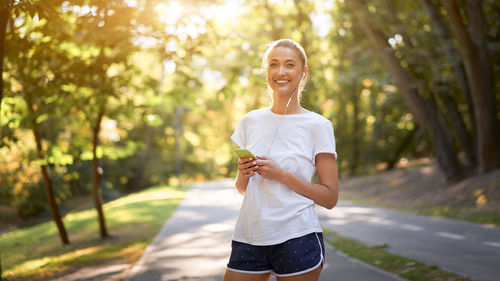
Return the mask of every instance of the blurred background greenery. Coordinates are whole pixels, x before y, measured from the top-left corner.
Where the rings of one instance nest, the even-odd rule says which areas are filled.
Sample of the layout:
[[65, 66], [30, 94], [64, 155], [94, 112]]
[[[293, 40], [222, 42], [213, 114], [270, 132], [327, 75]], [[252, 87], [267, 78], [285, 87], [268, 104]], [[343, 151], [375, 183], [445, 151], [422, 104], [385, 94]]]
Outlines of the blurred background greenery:
[[269, 41], [288, 37], [302, 44], [309, 57], [310, 76], [302, 102], [305, 108], [318, 112], [333, 122], [339, 155], [338, 164], [342, 177], [393, 168], [416, 159], [435, 159], [449, 181], [456, 182], [468, 176], [498, 168], [500, 164], [498, 133], [499, 108], [498, 73], [500, 58], [500, 6], [496, 0], [468, 1], [323, 0], [319, 1], [264, 0], [254, 1], [228, 0], [171, 1], [163, 0], [3, 0], [0, 9], [0, 51], [2, 66], [0, 126], [0, 220], [28, 219], [51, 211], [56, 218], [54, 206], [75, 198], [92, 194], [97, 206], [108, 200], [155, 185], [180, 183], [235, 176], [236, 167], [230, 135], [245, 112], [270, 105], [260, 60]]

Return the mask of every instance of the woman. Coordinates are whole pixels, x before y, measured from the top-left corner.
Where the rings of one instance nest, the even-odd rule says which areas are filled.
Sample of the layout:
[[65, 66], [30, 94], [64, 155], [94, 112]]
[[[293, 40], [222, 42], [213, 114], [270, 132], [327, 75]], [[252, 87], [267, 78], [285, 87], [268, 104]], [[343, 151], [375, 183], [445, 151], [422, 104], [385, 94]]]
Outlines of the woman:
[[[338, 197], [338, 180], [334, 134], [331, 122], [318, 114], [304, 109], [300, 104], [301, 93], [307, 81], [308, 68], [306, 55], [300, 44], [288, 39], [281, 39], [270, 44], [263, 58], [263, 67], [266, 71], [268, 86], [272, 91], [272, 103], [271, 107], [251, 111], [243, 117], [231, 138], [239, 147], [248, 149], [256, 155], [258, 159], [239, 159], [236, 187], [244, 198], [233, 236], [231, 257], [224, 277], [224, 281], [268, 280], [271, 274], [276, 275], [278, 281], [305, 280], [317, 280], [324, 261], [324, 245], [318, 218], [314, 211], [315, 204], [330, 209], [336, 205]], [[311, 179], [316, 171], [318, 178], [318, 184], [312, 184]]]

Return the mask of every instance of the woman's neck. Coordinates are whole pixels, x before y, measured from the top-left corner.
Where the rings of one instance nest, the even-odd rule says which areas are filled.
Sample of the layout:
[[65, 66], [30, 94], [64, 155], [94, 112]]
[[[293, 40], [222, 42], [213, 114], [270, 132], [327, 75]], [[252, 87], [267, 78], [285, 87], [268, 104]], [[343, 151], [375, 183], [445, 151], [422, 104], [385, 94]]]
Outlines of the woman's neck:
[[273, 102], [271, 107], [271, 111], [277, 114], [293, 114], [300, 113], [304, 111], [304, 109], [299, 105], [297, 96], [296, 95], [288, 96], [282, 96], [274, 94], [273, 95]]

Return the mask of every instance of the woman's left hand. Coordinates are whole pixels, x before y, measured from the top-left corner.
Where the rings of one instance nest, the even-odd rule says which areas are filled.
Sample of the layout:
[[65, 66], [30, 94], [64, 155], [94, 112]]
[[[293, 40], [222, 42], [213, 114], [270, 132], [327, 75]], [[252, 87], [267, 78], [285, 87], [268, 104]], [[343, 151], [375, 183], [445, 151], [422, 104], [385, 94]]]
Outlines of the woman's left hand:
[[257, 162], [257, 173], [261, 176], [266, 179], [273, 180], [279, 180], [283, 171], [275, 161], [268, 157], [264, 156], [258, 156], [259, 160]]

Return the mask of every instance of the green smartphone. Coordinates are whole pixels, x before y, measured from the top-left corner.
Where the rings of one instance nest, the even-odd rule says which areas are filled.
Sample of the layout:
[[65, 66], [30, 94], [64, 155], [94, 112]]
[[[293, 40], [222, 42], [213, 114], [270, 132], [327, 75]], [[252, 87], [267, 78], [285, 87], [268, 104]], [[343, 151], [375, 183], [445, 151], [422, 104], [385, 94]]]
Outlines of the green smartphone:
[[244, 158], [253, 158], [254, 160], [258, 160], [258, 158], [251, 152], [247, 149], [246, 149], [236, 148], [238, 149], [234, 149], [235, 153], [237, 154], [239, 158], [243, 159]]

